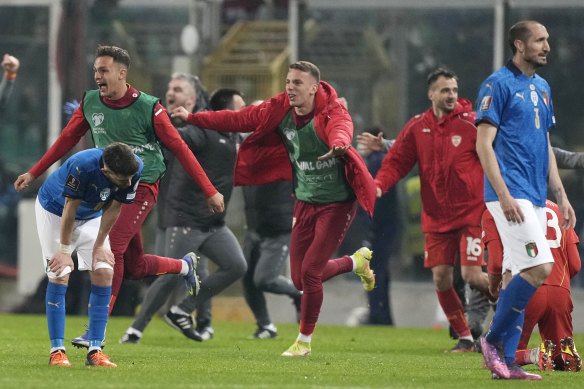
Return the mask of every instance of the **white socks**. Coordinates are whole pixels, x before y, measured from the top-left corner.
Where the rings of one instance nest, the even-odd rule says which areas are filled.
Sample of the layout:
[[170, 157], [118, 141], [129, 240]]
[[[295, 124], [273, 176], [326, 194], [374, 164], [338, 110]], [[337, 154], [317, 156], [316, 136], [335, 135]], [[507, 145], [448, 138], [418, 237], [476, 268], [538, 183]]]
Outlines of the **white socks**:
[[296, 340], [302, 341], [300, 342], [310, 343], [312, 338], [312, 334], [310, 335], [305, 335], [301, 333], [300, 332]]

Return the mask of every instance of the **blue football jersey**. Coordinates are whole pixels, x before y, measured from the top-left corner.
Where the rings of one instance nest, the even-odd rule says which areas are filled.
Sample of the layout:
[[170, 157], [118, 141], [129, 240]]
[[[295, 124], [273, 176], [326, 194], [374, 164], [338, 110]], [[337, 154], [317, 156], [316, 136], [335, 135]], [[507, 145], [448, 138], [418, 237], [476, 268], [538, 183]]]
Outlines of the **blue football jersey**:
[[[531, 77], [525, 75], [510, 61], [507, 65], [489, 76], [479, 89], [476, 123], [488, 122], [498, 129], [493, 145], [502, 176], [513, 198], [530, 200], [534, 205], [544, 207], [547, 196], [547, 182], [549, 161], [548, 146], [548, 132], [555, 124], [550, 88], [547, 82], [537, 74]], [[485, 201], [497, 201], [498, 197], [485, 176]]]
[[143, 167], [143, 164], [139, 157], [135, 156], [141, 165], [138, 172], [132, 179], [132, 185], [123, 189], [118, 189], [100, 172], [103, 165], [102, 157], [103, 149], [95, 148], [79, 152], [70, 157], [66, 162], [48, 177], [39, 190], [38, 197], [40, 203], [44, 209], [61, 217], [66, 197], [81, 199], [81, 203], [76, 212], [76, 220], [85, 220], [99, 217], [102, 213], [102, 208], [108, 201], [115, 200], [124, 203], [129, 203], [133, 202]]

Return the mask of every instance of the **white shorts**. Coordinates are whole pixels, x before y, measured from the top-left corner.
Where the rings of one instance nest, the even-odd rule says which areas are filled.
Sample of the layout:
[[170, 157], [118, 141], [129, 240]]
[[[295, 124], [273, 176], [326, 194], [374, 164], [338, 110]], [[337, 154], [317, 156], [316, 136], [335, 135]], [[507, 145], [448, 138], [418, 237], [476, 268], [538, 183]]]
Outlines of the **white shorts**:
[[[68, 267], [58, 275], [52, 272], [48, 271], [48, 263], [55, 253], [59, 251], [60, 247], [60, 235], [61, 217], [54, 214], [44, 209], [37, 198], [35, 205], [35, 211], [37, 227], [42, 252], [44, 269], [48, 277], [52, 279], [63, 276], [69, 273], [73, 270]], [[77, 264], [78, 270], [83, 271], [92, 270], [93, 252], [94, 243], [99, 231], [101, 221], [101, 217], [87, 220], [75, 220], [73, 230], [71, 247], [72, 251], [77, 251]], [[110, 248], [109, 238], [107, 236], [103, 247]], [[104, 263], [100, 262], [98, 267], [106, 267], [111, 268], [111, 266]]]
[[553, 263], [554, 260], [546, 238], [547, 222], [545, 207], [538, 207], [533, 205], [529, 200], [523, 199], [517, 199], [525, 218], [523, 223], [512, 223], [507, 220], [501, 208], [499, 201], [487, 202], [486, 205], [493, 217], [502, 242], [503, 250], [503, 261], [502, 268], [503, 272], [510, 270], [513, 276], [525, 269], [546, 263]]

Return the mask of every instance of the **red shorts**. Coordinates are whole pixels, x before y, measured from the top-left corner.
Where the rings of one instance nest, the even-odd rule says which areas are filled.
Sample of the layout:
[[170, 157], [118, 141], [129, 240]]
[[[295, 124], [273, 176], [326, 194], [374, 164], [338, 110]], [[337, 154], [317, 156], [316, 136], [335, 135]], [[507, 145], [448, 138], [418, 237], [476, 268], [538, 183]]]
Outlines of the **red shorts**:
[[484, 246], [481, 238], [482, 230], [480, 226], [467, 226], [454, 231], [443, 233], [425, 233], [425, 240], [424, 265], [427, 269], [439, 265], [456, 265], [458, 254], [460, 254], [460, 262], [461, 266], [482, 266], [486, 265], [484, 258]]

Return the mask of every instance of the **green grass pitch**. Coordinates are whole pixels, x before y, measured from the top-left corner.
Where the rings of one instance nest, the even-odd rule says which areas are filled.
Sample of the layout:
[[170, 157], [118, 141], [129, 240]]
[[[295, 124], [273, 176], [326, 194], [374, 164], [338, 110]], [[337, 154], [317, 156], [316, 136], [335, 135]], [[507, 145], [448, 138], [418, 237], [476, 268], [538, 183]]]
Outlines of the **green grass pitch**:
[[[106, 353], [119, 367], [115, 369], [84, 366], [86, 351], [67, 346], [67, 354], [73, 366], [69, 368], [48, 366], [49, 341], [44, 315], [0, 315], [0, 388], [20, 389], [29, 388], [162, 388], [166, 389], [189, 388], [461, 388], [469, 389], [501, 387], [580, 387], [584, 381], [583, 373], [541, 372], [544, 381], [536, 382], [491, 380], [490, 373], [482, 368], [482, 356], [476, 353], [458, 354], [444, 354], [444, 350], [452, 347], [456, 343], [448, 337], [446, 330], [414, 329], [367, 326], [354, 328], [322, 325], [317, 326], [312, 346], [312, 356], [304, 358], [288, 358], [279, 356], [296, 338], [298, 325], [278, 324], [279, 338], [267, 340], [246, 340], [247, 336], [254, 332], [256, 324], [248, 322], [214, 322], [215, 336], [212, 340], [200, 343], [189, 340], [158, 318], [153, 319], [139, 345], [119, 344], [118, 340], [132, 319], [115, 317], [108, 322]], [[83, 317], [67, 317], [66, 343], [83, 332], [87, 319]], [[576, 334], [576, 345], [584, 344], [584, 335]], [[528, 366], [528, 371], [537, 372], [536, 366]], [[533, 338], [536, 342], [540, 338], [536, 333]]]

